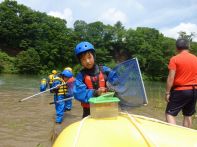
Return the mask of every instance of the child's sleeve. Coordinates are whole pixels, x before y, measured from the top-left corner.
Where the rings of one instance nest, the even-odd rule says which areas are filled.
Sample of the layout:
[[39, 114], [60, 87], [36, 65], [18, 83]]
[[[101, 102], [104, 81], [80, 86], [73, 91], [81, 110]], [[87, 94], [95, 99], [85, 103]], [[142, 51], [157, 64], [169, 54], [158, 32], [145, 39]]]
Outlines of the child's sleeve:
[[116, 85], [118, 82], [119, 81], [118, 76], [116, 72], [110, 68], [105, 66], [103, 66], [103, 71], [106, 73], [107, 77], [107, 82], [113, 85]]
[[74, 84], [73, 92], [75, 99], [76, 99], [81, 102], [88, 103], [88, 101], [92, 96], [93, 98], [94, 91], [96, 90], [90, 89], [89, 90], [83, 81], [83, 76], [81, 72], [76, 76], [76, 78]]
[[58, 80], [56, 80], [52, 83], [52, 87], [50, 87], [55, 89], [53, 89], [49, 91], [53, 93], [54, 91], [55, 93], [58, 88], [55, 88], [53, 87], [57, 87], [56, 86], [61, 84], [62, 83]]
[[108, 76], [109, 74], [112, 70], [112, 69], [106, 66], [103, 66], [102, 69], [104, 73]]
[[71, 79], [67, 81], [67, 90], [66, 97], [72, 97], [73, 95], [73, 94], [74, 81], [76, 81], [74, 79]]

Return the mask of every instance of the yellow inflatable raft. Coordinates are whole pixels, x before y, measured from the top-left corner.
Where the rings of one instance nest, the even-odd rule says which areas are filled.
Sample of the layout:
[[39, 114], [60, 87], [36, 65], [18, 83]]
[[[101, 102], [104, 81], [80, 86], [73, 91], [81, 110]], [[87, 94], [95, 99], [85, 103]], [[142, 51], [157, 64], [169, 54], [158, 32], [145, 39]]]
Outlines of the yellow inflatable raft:
[[78, 122], [72, 124], [63, 130], [54, 143], [53, 147], [156, 147], [197, 147], [197, 130], [195, 130], [175, 125], [169, 124], [165, 122], [150, 118], [137, 115], [133, 115], [128, 113], [118, 113], [118, 99], [113, 97], [105, 99], [101, 98], [99, 102], [95, 102], [94, 100], [98, 100], [98, 98], [93, 99], [90, 101], [91, 107], [91, 116], [85, 118]]
[[126, 114], [121, 113], [118, 117], [101, 119], [96, 119], [89, 117], [85, 118], [79, 122], [77, 122], [64, 129], [60, 135], [59, 135], [54, 144], [53, 147], [144, 147], [148, 146], [169, 147], [197, 147], [197, 131], [195, 130], [175, 125], [172, 125], [158, 120], [136, 115]]

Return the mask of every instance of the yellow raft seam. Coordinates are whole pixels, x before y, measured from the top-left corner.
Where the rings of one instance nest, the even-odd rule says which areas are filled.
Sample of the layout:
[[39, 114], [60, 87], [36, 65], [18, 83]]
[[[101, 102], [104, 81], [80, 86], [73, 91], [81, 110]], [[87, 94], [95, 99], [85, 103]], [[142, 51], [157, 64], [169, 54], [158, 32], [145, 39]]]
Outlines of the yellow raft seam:
[[81, 130], [82, 127], [86, 119], [90, 117], [88, 116], [84, 118], [80, 121], [80, 124], [78, 128], [76, 136], [74, 142], [73, 147], [76, 147], [78, 142]]
[[127, 113], [120, 112], [123, 114], [127, 114], [129, 117], [131, 121], [131, 122], [141, 135], [142, 136], [144, 140], [147, 144], [149, 147], [156, 146], [156, 144], [154, 144], [152, 140], [146, 135], [145, 131], [143, 131], [143, 130], [137, 123], [136, 119], [130, 114], [126, 111]]
[[146, 120], [155, 122], [163, 124], [170, 126], [173, 126], [181, 128], [188, 129], [188, 130], [196, 132], [197, 130], [190, 128], [189, 128], [182, 126], [174, 124], [171, 124], [157, 119], [143, 116], [137, 115], [132, 115], [135, 117]]

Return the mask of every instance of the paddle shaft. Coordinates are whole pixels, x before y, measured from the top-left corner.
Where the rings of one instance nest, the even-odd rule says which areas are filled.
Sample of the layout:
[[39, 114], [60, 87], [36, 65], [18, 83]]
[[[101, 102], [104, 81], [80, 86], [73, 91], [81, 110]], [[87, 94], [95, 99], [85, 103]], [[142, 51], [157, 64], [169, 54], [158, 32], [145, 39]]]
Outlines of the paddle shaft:
[[67, 98], [53, 102], [48, 103], [51, 105], [52, 104], [59, 103], [64, 101], [68, 101], [69, 100], [74, 99], [74, 97], [71, 97]]
[[65, 85], [67, 83], [61, 84], [46, 90], [33, 95], [22, 99], [18, 101], [21, 102], [22, 102], [29, 99], [41, 94], [45, 93], [46, 92], [54, 89], [58, 87], [59, 86]]

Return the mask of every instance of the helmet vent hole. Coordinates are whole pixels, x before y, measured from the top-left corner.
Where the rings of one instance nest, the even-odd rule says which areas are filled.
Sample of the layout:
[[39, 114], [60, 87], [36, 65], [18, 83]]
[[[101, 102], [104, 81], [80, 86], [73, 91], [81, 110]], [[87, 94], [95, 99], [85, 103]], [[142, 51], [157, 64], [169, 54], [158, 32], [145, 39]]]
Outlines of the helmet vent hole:
[[87, 47], [87, 45], [84, 46]]

